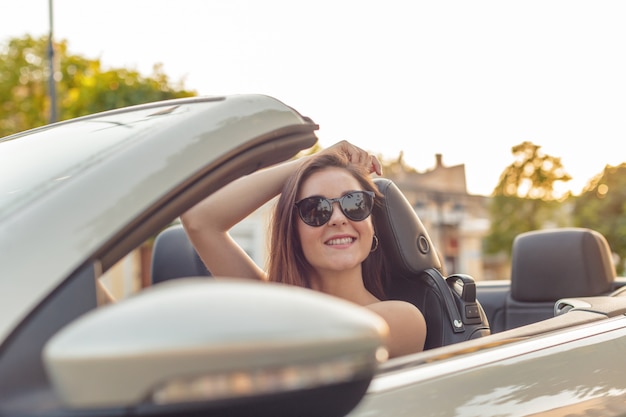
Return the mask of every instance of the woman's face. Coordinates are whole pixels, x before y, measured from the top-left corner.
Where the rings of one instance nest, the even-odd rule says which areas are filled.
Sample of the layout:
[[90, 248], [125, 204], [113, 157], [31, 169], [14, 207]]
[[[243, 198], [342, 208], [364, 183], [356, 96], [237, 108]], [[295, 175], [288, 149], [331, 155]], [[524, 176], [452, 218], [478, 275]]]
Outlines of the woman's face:
[[[339, 206], [339, 202], [334, 202], [330, 220], [325, 224], [319, 227], [308, 226], [298, 217], [297, 228], [305, 258], [316, 271], [321, 274], [325, 272], [341, 272], [356, 268], [360, 269], [363, 262], [371, 250], [374, 231], [371, 216], [362, 221], [352, 221], [345, 216]], [[296, 201], [313, 196], [321, 196], [327, 198], [335, 198], [340, 197], [351, 191], [363, 190], [358, 181], [346, 170], [339, 168], [327, 168], [311, 175], [302, 185]]]

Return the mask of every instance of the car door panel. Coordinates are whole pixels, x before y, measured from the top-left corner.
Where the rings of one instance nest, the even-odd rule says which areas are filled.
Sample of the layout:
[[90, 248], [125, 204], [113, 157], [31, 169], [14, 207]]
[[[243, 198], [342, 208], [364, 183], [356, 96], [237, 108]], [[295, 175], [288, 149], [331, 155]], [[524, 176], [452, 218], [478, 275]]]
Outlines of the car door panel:
[[622, 376], [626, 361], [626, 318], [621, 316], [615, 320], [609, 320], [593, 328], [585, 326], [571, 332], [558, 332], [552, 335], [521, 341], [471, 354], [382, 374], [375, 378], [366, 397], [350, 416], [383, 415], [411, 416], [474, 415], [478, 416], [529, 415], [558, 410], [572, 410], [591, 407], [600, 415], [619, 415], [625, 411], [626, 380]]

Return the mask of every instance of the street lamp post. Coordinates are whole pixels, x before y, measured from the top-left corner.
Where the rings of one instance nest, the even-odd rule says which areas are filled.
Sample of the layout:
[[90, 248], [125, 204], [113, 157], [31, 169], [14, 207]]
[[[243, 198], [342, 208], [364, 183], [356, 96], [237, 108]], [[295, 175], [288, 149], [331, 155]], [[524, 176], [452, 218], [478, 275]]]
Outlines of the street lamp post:
[[53, 123], [57, 121], [56, 96], [55, 71], [54, 64], [54, 56], [53, 33], [53, 0], [49, 0], [49, 27], [50, 29], [48, 43], [48, 53], [49, 75], [49, 88], [50, 110], [50, 123]]

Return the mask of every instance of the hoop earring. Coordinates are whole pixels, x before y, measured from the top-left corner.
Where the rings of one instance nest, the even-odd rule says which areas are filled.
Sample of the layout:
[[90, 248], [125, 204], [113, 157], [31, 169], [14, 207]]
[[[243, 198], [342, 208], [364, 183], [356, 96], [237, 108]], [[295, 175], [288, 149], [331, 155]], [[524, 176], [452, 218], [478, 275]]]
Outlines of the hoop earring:
[[373, 235], [373, 246], [371, 250], [370, 249], [370, 253], [375, 252], [378, 248], [379, 244], [379, 240], [377, 236], [375, 235]]

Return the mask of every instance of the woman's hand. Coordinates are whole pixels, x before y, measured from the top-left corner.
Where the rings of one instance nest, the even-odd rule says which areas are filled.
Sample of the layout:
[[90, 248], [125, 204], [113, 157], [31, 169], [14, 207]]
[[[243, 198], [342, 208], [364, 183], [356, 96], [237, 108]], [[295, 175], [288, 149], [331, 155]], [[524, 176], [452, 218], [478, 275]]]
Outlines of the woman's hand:
[[347, 141], [343, 140], [321, 151], [320, 153], [324, 153], [328, 152], [344, 154], [352, 163], [363, 166], [367, 169], [369, 173], [375, 173], [382, 176], [382, 166], [377, 157], [358, 147], [352, 144]]

